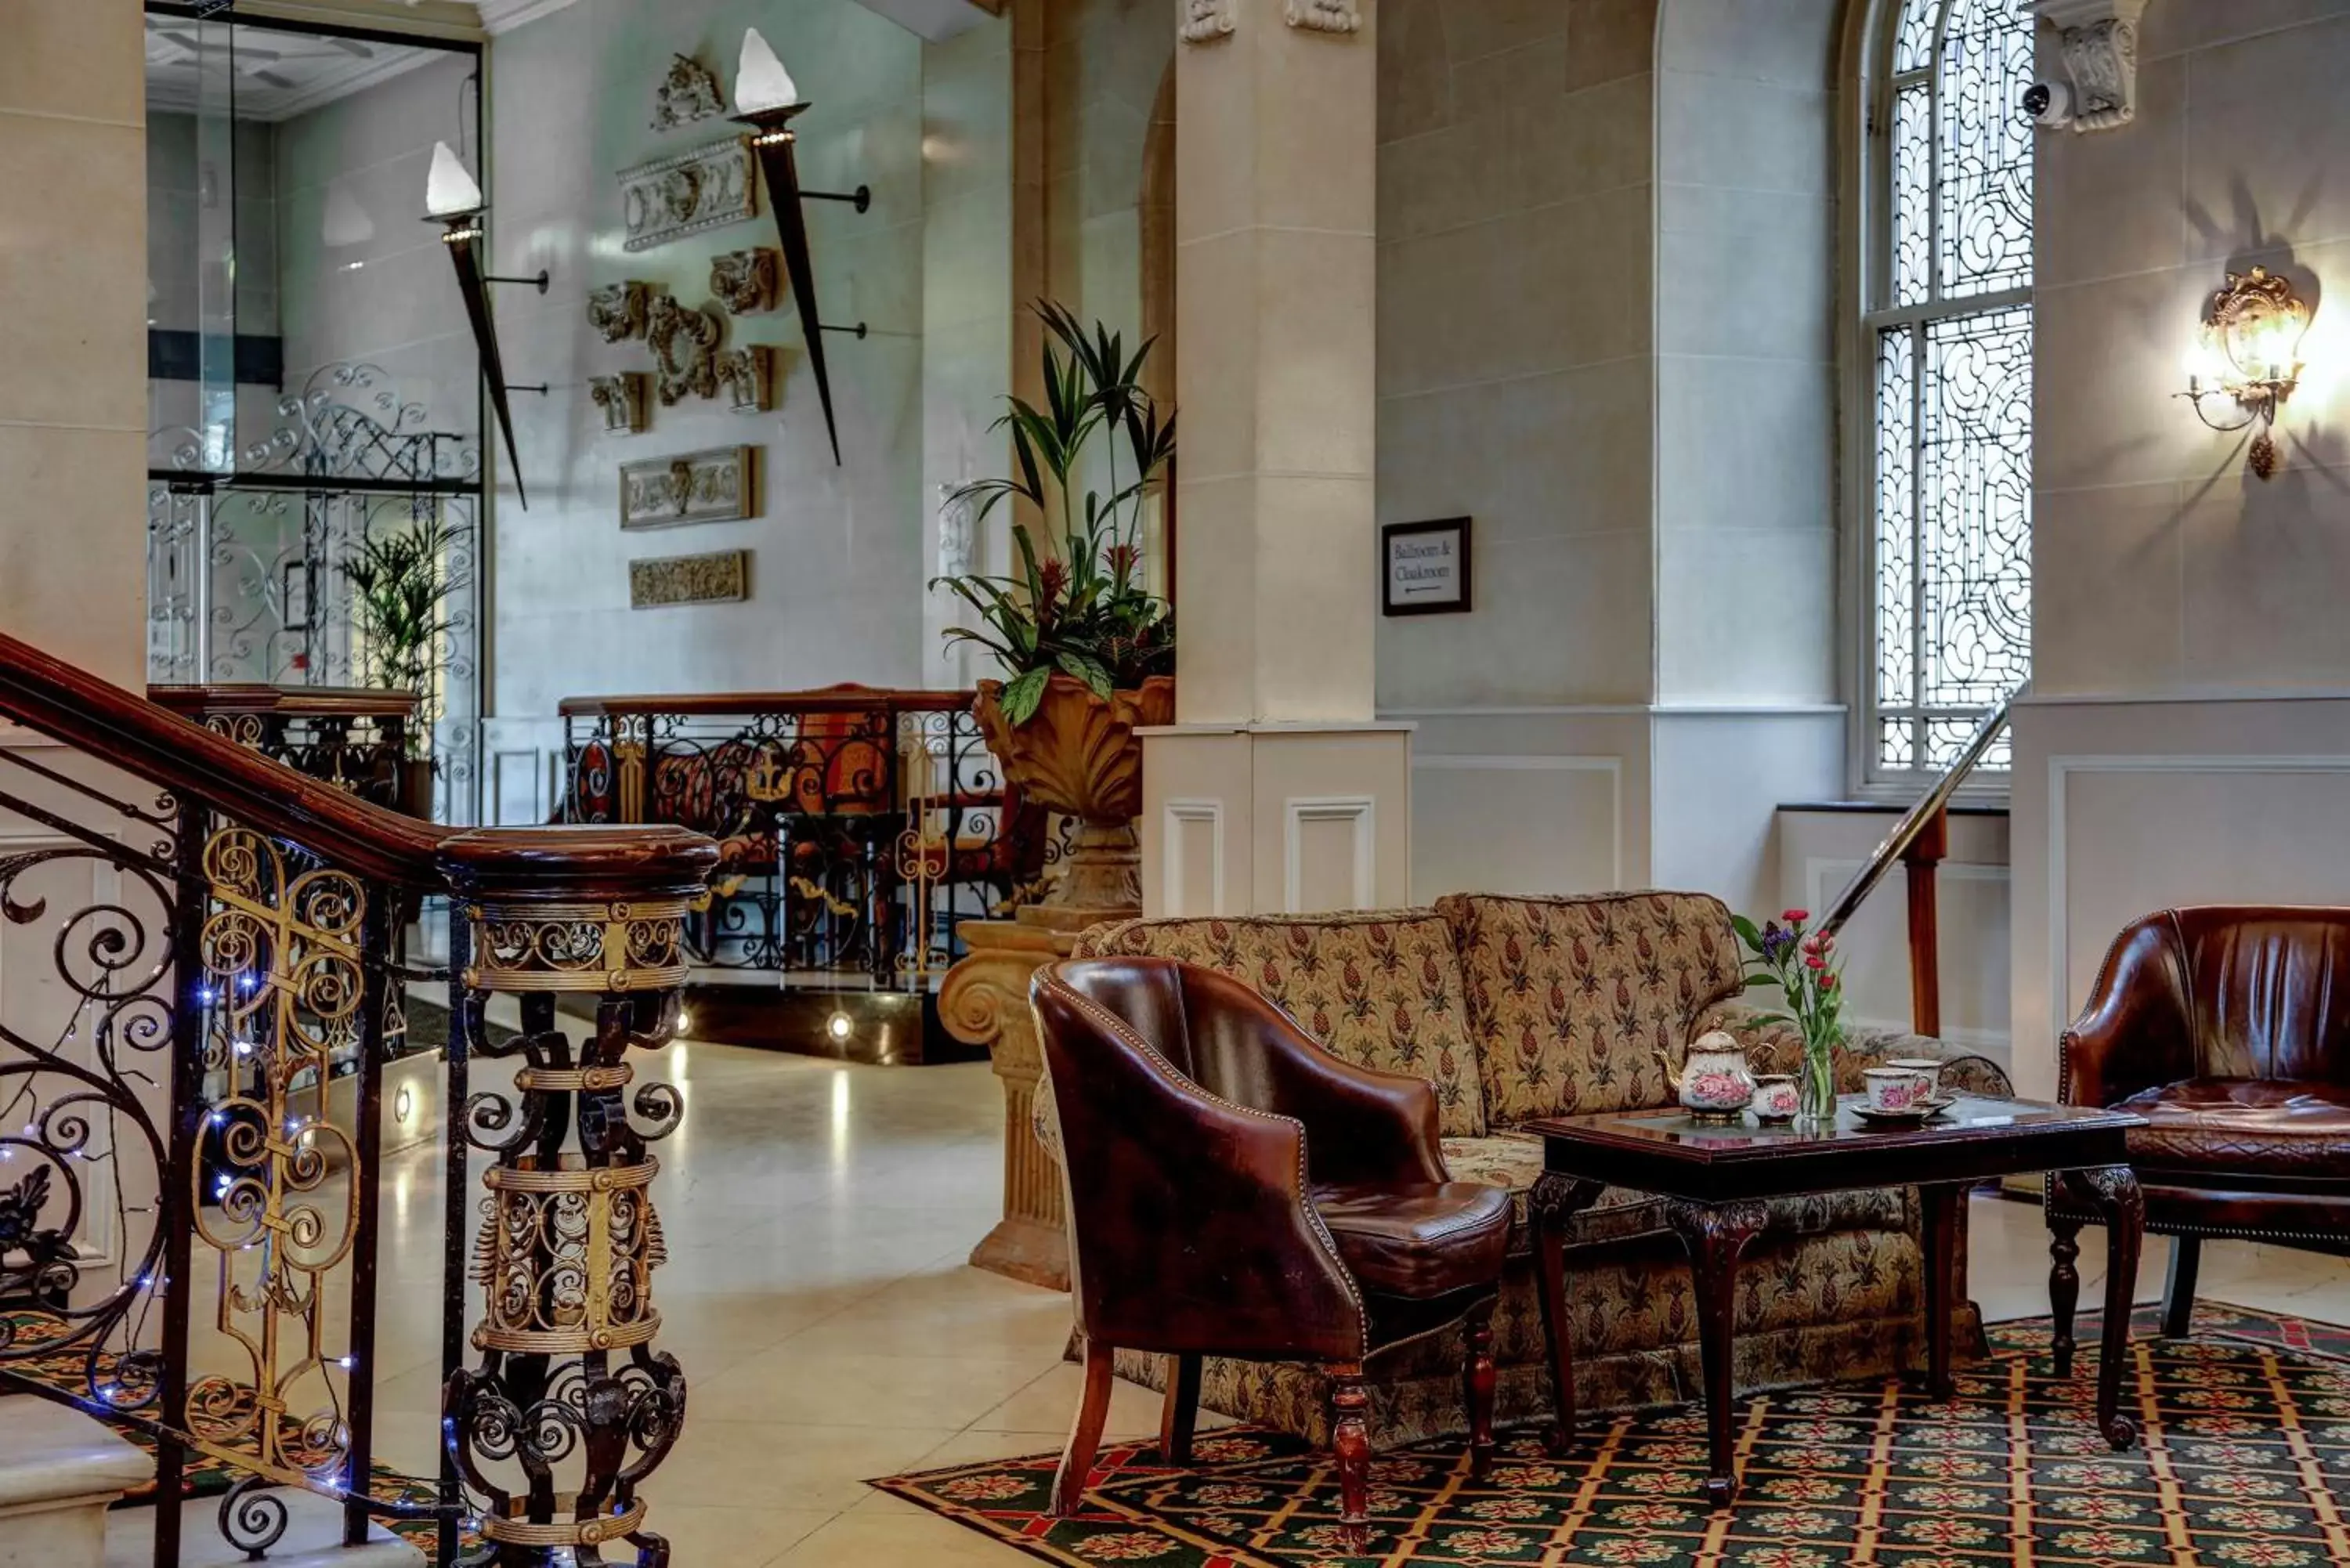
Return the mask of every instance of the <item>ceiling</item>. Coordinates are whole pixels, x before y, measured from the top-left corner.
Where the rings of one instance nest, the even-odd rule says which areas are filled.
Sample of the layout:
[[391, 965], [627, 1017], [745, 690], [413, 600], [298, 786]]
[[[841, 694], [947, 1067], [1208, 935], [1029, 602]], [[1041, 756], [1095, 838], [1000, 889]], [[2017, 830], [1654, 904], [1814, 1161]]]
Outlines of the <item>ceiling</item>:
[[235, 119], [282, 121], [442, 57], [439, 49], [308, 33], [283, 31], [254, 24], [201, 24], [182, 17], [149, 15], [145, 33], [147, 101], [150, 111], [193, 113], [203, 105], [218, 108], [233, 100]]

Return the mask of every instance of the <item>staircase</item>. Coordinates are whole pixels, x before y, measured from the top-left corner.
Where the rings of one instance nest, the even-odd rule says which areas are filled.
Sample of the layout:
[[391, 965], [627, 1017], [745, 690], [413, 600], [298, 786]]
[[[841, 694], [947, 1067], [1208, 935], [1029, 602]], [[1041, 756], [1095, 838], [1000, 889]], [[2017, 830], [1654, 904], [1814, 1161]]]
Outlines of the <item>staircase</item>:
[[[718, 855], [705, 836], [659, 826], [460, 831], [389, 811], [0, 634], [0, 910], [10, 933], [0, 1038], [0, 1568], [414, 1568], [452, 1565], [476, 1537], [504, 1564], [668, 1560], [644, 1488], [682, 1430], [685, 1371], [659, 1349], [650, 1277], [662, 1260], [652, 1146], [680, 1126], [684, 1099], [630, 1064], [674, 1037], [688, 967], [681, 935]], [[444, 1187], [437, 1276], [440, 1415], [402, 1414], [438, 1438], [437, 1474], [388, 1477], [380, 1444], [376, 1346], [384, 1126], [418, 1096], [391, 1068], [429, 1070]], [[445, 1046], [408, 1049], [404, 1000], [412, 985], [438, 982], [452, 1002]], [[525, 1033], [491, 1035], [483, 1016], [493, 993], [516, 999]], [[468, 1089], [471, 1060], [523, 1057], [515, 1074]], [[576, 1038], [555, 1003], [566, 992], [592, 1006], [593, 1031]], [[411, 944], [408, 926], [423, 907], [446, 940]], [[451, 955], [437, 971], [411, 960], [425, 946]]]
[[29, 1395], [0, 1399], [0, 1568], [99, 1568], [109, 1560], [107, 1511], [126, 1490], [153, 1478], [153, 1459], [96, 1419], [73, 1409]]

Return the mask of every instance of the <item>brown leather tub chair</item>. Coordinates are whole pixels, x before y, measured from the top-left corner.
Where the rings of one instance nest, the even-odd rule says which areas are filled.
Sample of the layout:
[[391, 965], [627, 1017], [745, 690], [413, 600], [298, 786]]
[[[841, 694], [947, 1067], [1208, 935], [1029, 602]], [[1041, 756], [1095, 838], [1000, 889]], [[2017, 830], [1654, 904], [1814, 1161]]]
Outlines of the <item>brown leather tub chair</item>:
[[[2107, 953], [2085, 1011], [2060, 1041], [2060, 1096], [2067, 1103], [2129, 1109], [2148, 1122], [2127, 1138], [2144, 1197], [2147, 1230], [2175, 1238], [2162, 1322], [2165, 1335], [2189, 1332], [2202, 1239], [2231, 1236], [2337, 1254], [2350, 1253], [2350, 909], [2208, 905], [2162, 911], [2126, 927]], [[2052, 1179], [2047, 1203], [2055, 1263], [2053, 1293], [2060, 1357], [2070, 1348], [2077, 1231], [2095, 1213], [2081, 1196]]]
[[1369, 1447], [1361, 1373], [1371, 1355], [1467, 1320], [1469, 1350], [1464, 1374], [1472, 1468], [1482, 1476], [1493, 1450], [1492, 1326], [1511, 1219], [1504, 1188], [1450, 1181], [1439, 1145], [1437, 1096], [1427, 1081], [1354, 1067], [1326, 1053], [1256, 992], [1221, 973], [1162, 958], [1064, 962], [1038, 971], [1030, 990], [1057, 1116], [1070, 1237], [1073, 1304], [1083, 1345], [1085, 1390], [1055, 1482], [1055, 1511], [1076, 1510], [1098, 1449], [1117, 1348], [1170, 1357], [1161, 1443], [1170, 1464], [1188, 1461], [1202, 1356], [1325, 1363], [1334, 1377], [1332, 1409], [1343, 1522], [1358, 1532], [1367, 1518]]

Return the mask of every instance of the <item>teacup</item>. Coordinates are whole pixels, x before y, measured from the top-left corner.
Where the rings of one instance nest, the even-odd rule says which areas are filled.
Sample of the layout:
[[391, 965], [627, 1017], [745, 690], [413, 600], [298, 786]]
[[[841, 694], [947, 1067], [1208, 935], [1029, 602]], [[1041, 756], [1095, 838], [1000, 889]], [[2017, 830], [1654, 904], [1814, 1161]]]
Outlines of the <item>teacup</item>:
[[1800, 1101], [1796, 1079], [1792, 1074], [1756, 1075], [1754, 1094], [1750, 1108], [1758, 1119], [1767, 1123], [1792, 1119], [1798, 1112]]
[[1888, 1114], [1910, 1114], [1921, 1111], [1931, 1092], [1933, 1078], [1913, 1067], [1888, 1065], [1867, 1068], [1865, 1074], [1867, 1106], [1873, 1111]]
[[1942, 1098], [1938, 1077], [1942, 1064], [1939, 1060], [1918, 1058], [1889, 1058], [1884, 1064], [1888, 1067], [1916, 1072], [1924, 1075], [1927, 1084], [1925, 1095], [1926, 1099], [1938, 1101]]

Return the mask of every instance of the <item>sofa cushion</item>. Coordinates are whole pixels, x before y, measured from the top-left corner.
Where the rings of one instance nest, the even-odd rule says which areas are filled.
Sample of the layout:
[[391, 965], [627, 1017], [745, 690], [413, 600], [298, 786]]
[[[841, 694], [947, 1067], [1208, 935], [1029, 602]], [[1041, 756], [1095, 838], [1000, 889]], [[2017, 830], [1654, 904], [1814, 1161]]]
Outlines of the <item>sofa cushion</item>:
[[[1522, 1134], [1499, 1134], [1480, 1138], [1444, 1138], [1441, 1147], [1449, 1174], [1456, 1182], [1482, 1182], [1510, 1189], [1512, 1201], [1509, 1249], [1513, 1255], [1529, 1251], [1533, 1243], [1529, 1194], [1544, 1164], [1542, 1140]], [[1847, 1229], [1900, 1230], [1908, 1221], [1907, 1189], [1894, 1188], [1857, 1190], [1770, 1200], [1766, 1234], [1810, 1235]], [[1579, 1249], [1665, 1231], [1663, 1198], [1609, 1185], [1568, 1223], [1567, 1245]]]
[[1741, 959], [1726, 907], [1709, 895], [1646, 892], [1577, 898], [1451, 895], [1436, 906], [1454, 933], [1466, 988], [1472, 1037], [1477, 1044], [1486, 1118], [1496, 1130], [1545, 1116], [1655, 1106], [1671, 1103], [1659, 1052], [1678, 1055], [1699, 1015], [1738, 988]]
[[2195, 1078], [2148, 1090], [2123, 1100], [2116, 1108], [2142, 1115], [2149, 1125], [2126, 1135], [2131, 1161], [2140, 1168], [2204, 1174], [2339, 1178], [2350, 1172], [2350, 1087], [2324, 1082], [2236, 1078]]
[[1399, 910], [1301, 917], [1182, 918], [1130, 921], [1089, 929], [1076, 941], [1074, 957], [1158, 956], [1197, 964], [1233, 976], [1266, 997], [1332, 1054], [1360, 1066], [1423, 1077], [1436, 1087], [1443, 1135], [1475, 1137], [1486, 1131], [1486, 1116], [1459, 966], [1449, 925], [1429, 910]]
[[1508, 1194], [1489, 1184], [1452, 1182], [1441, 1184], [1325, 1184], [1312, 1189], [1311, 1199], [1347, 1268], [1366, 1291], [1427, 1302], [1458, 1291], [1496, 1282], [1505, 1256], [1511, 1206]]

